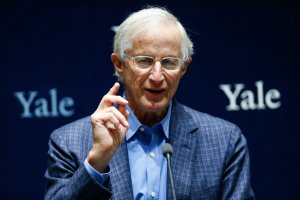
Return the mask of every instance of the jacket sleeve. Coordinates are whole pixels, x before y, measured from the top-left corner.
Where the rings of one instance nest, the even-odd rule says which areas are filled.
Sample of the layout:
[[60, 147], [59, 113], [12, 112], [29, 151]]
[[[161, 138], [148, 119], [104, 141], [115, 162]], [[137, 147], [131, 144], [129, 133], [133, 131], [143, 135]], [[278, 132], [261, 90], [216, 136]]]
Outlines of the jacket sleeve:
[[[103, 184], [105, 185], [100, 185], [88, 172], [84, 166], [83, 162], [79, 161], [78, 157], [76, 156], [76, 152], [69, 150], [65, 140], [61, 135], [59, 131], [54, 131], [56, 132], [52, 133], [49, 141], [49, 145], [47, 169], [45, 175], [46, 181], [46, 185], [45, 200], [61, 200], [74, 200], [78, 199], [82, 200], [89, 199], [109, 199], [111, 196], [111, 190], [109, 184], [109, 179]], [[70, 143], [76, 144], [75, 140]]]
[[224, 171], [222, 182], [222, 189], [221, 193], [222, 197], [221, 199], [227, 200], [232, 199], [240, 199], [242, 200], [255, 199], [250, 183], [250, 167], [249, 154], [247, 144], [247, 142], [245, 138], [242, 134], [239, 128], [236, 127], [229, 141], [227, 152], [227, 159]]

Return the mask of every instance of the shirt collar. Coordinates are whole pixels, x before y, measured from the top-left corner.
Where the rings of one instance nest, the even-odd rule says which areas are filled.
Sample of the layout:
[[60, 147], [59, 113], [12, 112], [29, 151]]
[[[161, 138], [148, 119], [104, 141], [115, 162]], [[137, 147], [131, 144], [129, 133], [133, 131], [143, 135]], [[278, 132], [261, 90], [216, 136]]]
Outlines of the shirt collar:
[[[126, 108], [129, 112], [129, 117], [128, 121], [129, 125], [129, 128], [126, 134], [126, 141], [127, 141], [133, 137], [133, 136], [141, 126], [143, 126], [139, 120], [137, 118], [129, 106], [130, 105], [126, 105]], [[169, 128], [170, 120], [172, 105], [172, 101], [171, 101], [168, 107], [166, 116], [159, 122], [156, 124], [161, 124], [163, 129], [164, 134], [167, 139], [169, 139]], [[156, 125], [155, 123], [154, 127]]]

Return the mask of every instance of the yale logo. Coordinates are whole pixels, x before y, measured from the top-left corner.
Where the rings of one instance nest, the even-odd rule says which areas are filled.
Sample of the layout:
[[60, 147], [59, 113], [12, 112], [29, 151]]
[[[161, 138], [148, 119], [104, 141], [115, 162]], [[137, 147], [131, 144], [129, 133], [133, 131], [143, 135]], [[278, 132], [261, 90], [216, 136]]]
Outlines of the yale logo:
[[225, 94], [229, 101], [229, 105], [226, 106], [226, 110], [230, 111], [247, 110], [256, 110], [275, 109], [279, 108], [281, 106], [280, 97], [281, 97], [280, 92], [276, 89], [271, 89], [266, 92], [264, 92], [264, 85], [263, 81], [258, 81], [256, 82], [255, 83], [256, 91], [247, 90], [245, 89], [245, 85], [241, 83], [236, 84], [235, 83], [233, 87], [231, 84], [220, 84], [219, 87]]
[[31, 118], [35, 117], [40, 118], [45, 117], [43, 118], [52, 117], [60, 117], [58, 116], [68, 117], [72, 116], [74, 113], [73, 107], [74, 105], [74, 100], [70, 97], [65, 97], [59, 100], [57, 97], [57, 89], [55, 88], [50, 90], [49, 89], [49, 93], [50, 99], [38, 96], [38, 92], [36, 91], [30, 91], [27, 93], [23, 91], [19, 91], [14, 93], [15, 97], [19, 100], [20, 104], [22, 105], [23, 111], [21, 114], [22, 119], [23, 118]]

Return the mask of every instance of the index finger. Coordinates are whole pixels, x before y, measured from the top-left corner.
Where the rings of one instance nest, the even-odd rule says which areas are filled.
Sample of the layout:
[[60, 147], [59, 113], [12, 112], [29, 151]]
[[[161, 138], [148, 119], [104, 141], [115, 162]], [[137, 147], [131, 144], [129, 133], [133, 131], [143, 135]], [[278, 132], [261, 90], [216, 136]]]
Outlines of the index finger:
[[107, 94], [110, 95], [116, 95], [119, 90], [120, 86], [120, 85], [117, 81], [109, 91]]
[[121, 97], [116, 95], [120, 87], [120, 84], [117, 82], [116, 82], [106, 95], [103, 97], [98, 107], [98, 109], [103, 109], [112, 106], [113, 104], [117, 104], [124, 105], [128, 103], [129, 102], [125, 99]]

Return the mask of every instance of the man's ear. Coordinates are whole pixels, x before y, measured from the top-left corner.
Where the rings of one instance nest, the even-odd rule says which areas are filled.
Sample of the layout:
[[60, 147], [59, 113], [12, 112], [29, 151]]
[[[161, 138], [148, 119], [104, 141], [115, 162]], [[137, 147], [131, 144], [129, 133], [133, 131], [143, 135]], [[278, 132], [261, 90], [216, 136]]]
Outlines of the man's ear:
[[190, 63], [192, 62], [192, 58], [190, 56], [184, 63], [182, 68], [180, 72], [180, 76], [183, 77], [183, 76], [186, 72]]
[[114, 53], [111, 54], [111, 59], [115, 69], [122, 78], [123, 74], [123, 66], [122, 68], [123, 63], [121, 59], [118, 54]]

